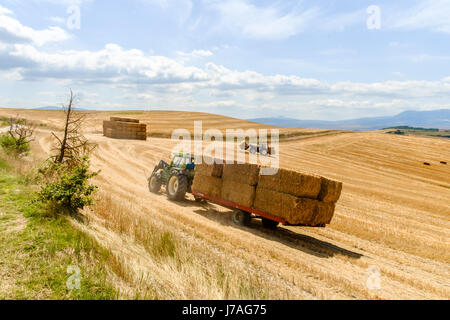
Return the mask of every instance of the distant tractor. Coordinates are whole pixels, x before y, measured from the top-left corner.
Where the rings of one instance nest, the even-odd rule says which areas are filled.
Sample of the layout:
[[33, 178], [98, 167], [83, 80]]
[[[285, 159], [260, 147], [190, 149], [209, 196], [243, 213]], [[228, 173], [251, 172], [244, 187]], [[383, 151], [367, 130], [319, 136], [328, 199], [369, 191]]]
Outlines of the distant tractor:
[[273, 154], [274, 150], [266, 144], [257, 144], [259, 145], [248, 144], [247, 142], [243, 142], [240, 146], [241, 150], [247, 150], [252, 154], [256, 154], [258, 153], [264, 156], [269, 156]]
[[153, 193], [158, 193], [163, 185], [165, 186], [166, 193], [169, 199], [175, 201], [180, 201], [184, 200], [186, 192], [191, 192], [191, 188], [194, 176], [195, 162], [195, 158], [192, 154], [174, 153], [170, 164], [169, 164], [163, 160], [155, 167], [151, 176], [149, 177], [148, 182], [149, 190]]

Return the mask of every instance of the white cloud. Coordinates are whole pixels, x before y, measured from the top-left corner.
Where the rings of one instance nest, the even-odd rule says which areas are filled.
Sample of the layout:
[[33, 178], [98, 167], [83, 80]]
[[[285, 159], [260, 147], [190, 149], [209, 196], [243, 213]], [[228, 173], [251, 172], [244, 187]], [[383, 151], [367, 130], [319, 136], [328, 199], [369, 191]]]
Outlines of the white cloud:
[[12, 11], [8, 9], [3, 7], [0, 4], [0, 15], [5, 15], [12, 14]]
[[424, 29], [439, 32], [450, 33], [450, 1], [446, 0], [422, 0], [410, 9], [392, 16], [389, 22], [390, 28], [395, 28], [409, 30], [417, 30]]
[[53, 26], [43, 30], [34, 30], [34, 29], [23, 25], [17, 20], [10, 16], [12, 12], [9, 10], [0, 6], [0, 42], [13, 43], [22, 43], [20, 42], [31, 43], [40, 46], [50, 42], [57, 42], [69, 39], [69, 34], [61, 28]]
[[16, 69], [15, 75], [19, 74], [24, 80], [57, 79], [64, 79], [76, 81], [81, 83], [118, 84], [131, 85], [138, 82], [142, 85], [158, 85], [159, 90], [176, 94], [191, 94], [195, 89], [207, 91], [212, 90], [222, 93], [233, 93], [246, 94], [249, 100], [268, 99], [285, 96], [287, 97], [319, 95], [341, 95], [365, 98], [376, 97], [395, 99], [403, 97], [413, 98], [441, 96], [450, 97], [450, 83], [447, 78], [439, 81], [390, 81], [366, 83], [343, 81], [330, 84], [326, 82], [311, 78], [304, 78], [293, 75], [266, 75], [250, 70], [240, 71], [231, 69], [209, 62], [203, 68], [188, 66], [173, 59], [160, 56], [148, 56], [138, 49], [125, 50], [116, 44], [108, 44], [100, 51], [75, 51], [45, 52], [30, 45], [16, 44], [9, 52], [9, 57], [19, 60], [21, 65], [10, 64], [10, 69]]
[[212, 1], [208, 2], [211, 9], [219, 13], [220, 20], [219, 23], [221, 29], [230, 29], [247, 37], [263, 39], [281, 39], [288, 38], [296, 34], [305, 30], [306, 26], [311, 24], [312, 20], [318, 16], [318, 9], [313, 8], [302, 11], [297, 8], [284, 8], [278, 5], [274, 5], [266, 7], [260, 7], [252, 4], [244, 0], [222, 0], [218, 1]]
[[81, 81], [106, 82], [132, 82], [137, 79], [150, 83], [170, 83], [203, 81], [207, 79], [206, 73], [198, 68], [185, 66], [172, 59], [160, 56], [147, 56], [141, 51], [136, 49], [124, 50], [116, 44], [107, 44], [104, 49], [97, 51], [65, 51], [48, 53], [41, 51], [30, 45], [15, 45], [15, 50], [9, 53], [12, 57], [20, 58], [37, 66], [24, 71], [25, 78], [33, 79], [46, 78], [58, 78], [77, 79]]
[[177, 50], [176, 54], [185, 60], [200, 58], [210, 57], [214, 55], [213, 52], [212, 52], [208, 50], [192, 50], [194, 51], [187, 53], [188, 52], [178, 51]]

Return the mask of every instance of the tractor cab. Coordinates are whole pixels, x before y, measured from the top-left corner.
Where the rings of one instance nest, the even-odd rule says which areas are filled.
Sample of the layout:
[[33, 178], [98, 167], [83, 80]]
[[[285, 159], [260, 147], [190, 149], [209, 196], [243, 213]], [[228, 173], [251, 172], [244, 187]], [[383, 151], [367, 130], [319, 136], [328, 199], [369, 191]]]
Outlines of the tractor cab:
[[183, 170], [194, 170], [195, 168], [195, 156], [190, 154], [180, 153], [174, 153], [172, 159], [170, 166], [170, 167], [175, 168], [177, 168]]

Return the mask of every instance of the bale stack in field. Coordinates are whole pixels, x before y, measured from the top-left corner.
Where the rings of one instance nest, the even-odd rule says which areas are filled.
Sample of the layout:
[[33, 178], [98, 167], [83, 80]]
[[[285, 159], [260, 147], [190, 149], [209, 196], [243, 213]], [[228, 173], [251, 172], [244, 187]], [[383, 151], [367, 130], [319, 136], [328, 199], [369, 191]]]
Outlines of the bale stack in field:
[[[222, 194], [222, 184], [223, 164], [218, 164], [215, 160], [213, 164], [208, 164], [204, 162], [201, 164], [196, 164], [195, 169], [195, 175], [192, 187], [193, 190], [218, 198], [221, 198]], [[207, 162], [212, 163], [212, 161]]]
[[192, 189], [214, 197], [233, 202], [246, 207], [253, 208], [265, 213], [282, 218], [292, 225], [319, 226], [325, 225], [330, 223], [334, 213], [335, 205], [339, 198], [342, 190], [342, 183], [319, 176], [283, 169], [279, 169], [275, 175], [265, 176], [260, 174], [260, 166], [252, 164], [215, 164], [209, 165], [205, 163], [196, 165], [195, 176]]
[[121, 139], [147, 140], [147, 134], [146, 125], [139, 123], [140, 121], [136, 119], [123, 118], [115, 117], [111, 117], [109, 121], [103, 121], [103, 135], [110, 138]]
[[334, 213], [335, 205], [340, 196], [342, 188], [342, 183], [317, 176], [284, 169], [279, 169], [277, 174], [269, 176], [260, 175], [255, 198], [254, 207], [259, 210], [283, 218], [289, 223], [295, 225], [319, 226], [330, 223]]
[[247, 207], [253, 207], [256, 191], [256, 186], [258, 182], [260, 167], [255, 164], [240, 164], [237, 163], [233, 164], [224, 164], [223, 173], [222, 180], [223, 178], [222, 199], [234, 202]]

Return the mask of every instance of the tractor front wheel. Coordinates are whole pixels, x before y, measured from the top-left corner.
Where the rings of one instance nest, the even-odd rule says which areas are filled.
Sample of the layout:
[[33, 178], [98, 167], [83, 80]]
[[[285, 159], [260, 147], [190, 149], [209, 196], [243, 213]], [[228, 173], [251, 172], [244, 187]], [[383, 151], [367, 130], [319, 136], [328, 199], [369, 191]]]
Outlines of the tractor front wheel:
[[166, 192], [169, 199], [169, 200], [176, 201], [181, 201], [185, 199], [185, 195], [188, 189], [188, 180], [186, 176], [178, 174], [172, 174], [168, 180], [166, 187]]
[[160, 179], [155, 172], [149, 179], [148, 182], [148, 184], [150, 192], [155, 193], [155, 194], [159, 192], [161, 187], [162, 183]]

